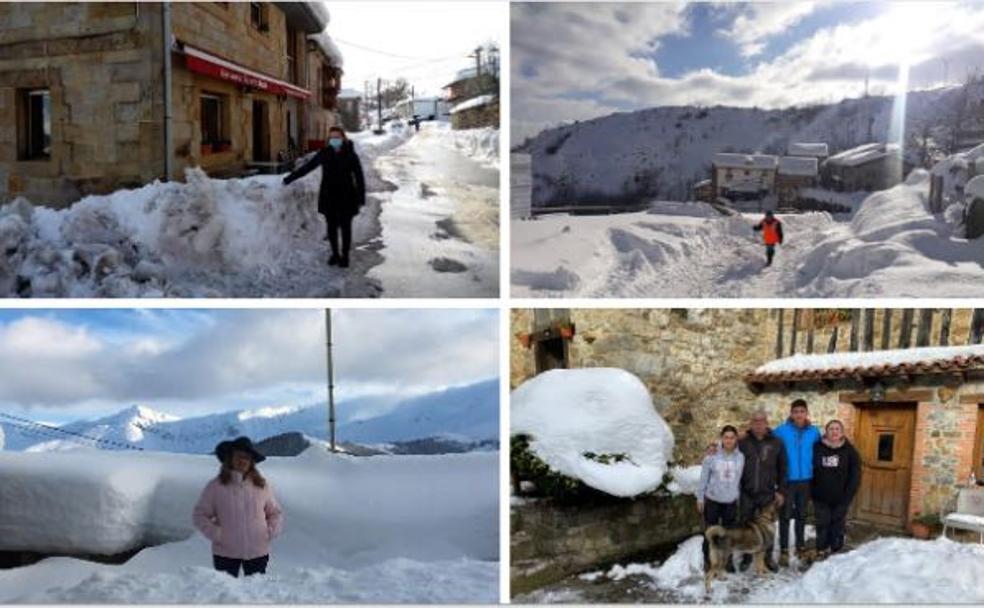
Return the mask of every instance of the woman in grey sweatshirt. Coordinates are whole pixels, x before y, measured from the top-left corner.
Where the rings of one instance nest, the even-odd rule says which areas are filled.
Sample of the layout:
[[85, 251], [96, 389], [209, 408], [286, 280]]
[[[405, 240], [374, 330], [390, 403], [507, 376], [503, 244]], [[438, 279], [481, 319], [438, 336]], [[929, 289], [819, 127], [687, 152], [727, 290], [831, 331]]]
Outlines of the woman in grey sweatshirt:
[[[744, 456], [738, 448], [738, 432], [734, 426], [728, 425], [721, 430], [721, 446], [715, 453], [705, 456], [702, 465], [701, 475], [696, 494], [697, 506], [703, 517], [704, 529], [714, 525], [730, 527], [737, 523], [740, 485], [744, 464]], [[703, 544], [705, 568], [707, 565], [708, 554], [707, 539]]]

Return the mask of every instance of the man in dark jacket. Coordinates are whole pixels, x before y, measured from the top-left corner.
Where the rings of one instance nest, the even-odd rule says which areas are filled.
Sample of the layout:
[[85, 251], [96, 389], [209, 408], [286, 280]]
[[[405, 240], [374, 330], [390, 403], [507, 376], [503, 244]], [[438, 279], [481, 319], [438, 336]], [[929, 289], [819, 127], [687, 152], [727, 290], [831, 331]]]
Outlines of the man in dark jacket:
[[[786, 462], [786, 458], [781, 441], [773, 435], [769, 428], [766, 412], [758, 410], [751, 417], [749, 431], [739, 442], [739, 448], [743, 454], [745, 461], [740, 484], [740, 520], [744, 523], [751, 521], [760, 508], [774, 501], [781, 506], [785, 498]], [[767, 566], [775, 572], [777, 568], [772, 555], [770, 538], [770, 549], [766, 554]], [[750, 559], [742, 563], [745, 569], [750, 563]]]
[[[287, 185], [320, 167], [322, 171], [317, 210], [327, 219], [328, 238], [332, 253], [328, 263], [345, 268], [349, 266], [353, 219], [365, 203], [366, 195], [364, 177], [360, 160], [352, 144], [341, 127], [335, 126], [330, 129], [327, 145], [305, 164], [285, 177], [283, 183]], [[339, 246], [339, 232], [341, 236], [341, 250]]]
[[811, 488], [817, 532], [816, 543], [817, 559], [821, 560], [843, 548], [846, 519], [852, 501], [859, 487], [861, 475], [860, 457], [856, 449], [844, 436], [843, 424], [837, 420], [832, 420], [825, 426], [825, 433], [821, 442], [814, 447], [813, 458], [813, 476]]

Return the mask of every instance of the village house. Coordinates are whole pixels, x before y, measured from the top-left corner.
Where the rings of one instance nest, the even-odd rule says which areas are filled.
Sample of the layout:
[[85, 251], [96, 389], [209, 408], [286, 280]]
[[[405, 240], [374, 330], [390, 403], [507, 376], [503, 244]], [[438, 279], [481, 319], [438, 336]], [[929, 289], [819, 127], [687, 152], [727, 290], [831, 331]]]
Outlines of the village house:
[[362, 127], [362, 94], [356, 90], [343, 88], [337, 95], [338, 112], [340, 116], [340, 123], [346, 131], [359, 131]]
[[425, 121], [448, 120], [449, 109], [446, 101], [440, 97], [430, 96], [425, 97], [417, 97], [405, 99], [397, 104], [395, 109], [398, 115], [407, 120], [411, 120], [415, 117]]
[[799, 199], [800, 189], [815, 186], [818, 176], [818, 162], [816, 158], [808, 157], [785, 156], [779, 158], [775, 181], [775, 191], [780, 206], [794, 207]]
[[697, 182], [692, 186], [692, 199], [698, 201], [706, 202], [710, 203], [715, 201], [712, 180], [710, 179], [705, 179]]
[[333, 41], [325, 32], [307, 35], [308, 81], [311, 85], [311, 95], [307, 98], [303, 113], [306, 123], [303, 140], [298, 140], [299, 145], [303, 142], [300, 152], [306, 152], [323, 147], [330, 127], [342, 124], [338, 99], [341, 90], [342, 64], [342, 55]]
[[765, 407], [774, 426], [786, 418], [791, 400], [803, 398], [809, 403], [812, 421], [821, 425], [834, 418], [841, 419], [864, 461], [861, 489], [851, 518], [888, 529], [905, 530], [917, 515], [952, 510], [954, 497], [973, 470], [979, 479], [984, 472], [984, 309], [738, 309], [540, 309], [512, 311], [511, 384], [514, 388], [531, 376], [553, 368], [616, 367], [635, 373], [649, 389], [656, 409], [671, 427], [676, 438], [674, 459], [685, 464], [699, 463], [705, 446], [725, 424], [743, 424], [753, 410]]
[[788, 145], [787, 150], [787, 155], [797, 157], [809, 157], [817, 159], [818, 163], [822, 163], [828, 156], [828, 145], [825, 143], [815, 143], [793, 142]]
[[774, 190], [778, 160], [776, 156], [772, 155], [729, 153], [715, 153], [712, 159], [712, 191], [715, 198], [722, 197], [734, 200], [742, 200], [761, 199]]
[[821, 170], [821, 184], [828, 189], [847, 192], [884, 190], [900, 183], [908, 169], [905, 165], [899, 146], [895, 144], [877, 143], [869, 143], [839, 153], [829, 157], [823, 164]]
[[[0, 202], [23, 195], [38, 203], [63, 205], [89, 194], [137, 186], [157, 178], [182, 179], [186, 167], [199, 166], [212, 175], [231, 175], [272, 168], [307, 141], [312, 124], [328, 121], [323, 95], [312, 92], [307, 35], [324, 31], [328, 16], [319, 3], [195, 3], [0, 3], [0, 134]], [[322, 47], [321, 67], [330, 62], [329, 99], [339, 86], [340, 62], [336, 49]]]
[[484, 71], [478, 67], [460, 70], [452, 81], [443, 87], [445, 98], [448, 105], [453, 129], [466, 129], [484, 127], [499, 127], [498, 73], [496, 64], [491, 64]]

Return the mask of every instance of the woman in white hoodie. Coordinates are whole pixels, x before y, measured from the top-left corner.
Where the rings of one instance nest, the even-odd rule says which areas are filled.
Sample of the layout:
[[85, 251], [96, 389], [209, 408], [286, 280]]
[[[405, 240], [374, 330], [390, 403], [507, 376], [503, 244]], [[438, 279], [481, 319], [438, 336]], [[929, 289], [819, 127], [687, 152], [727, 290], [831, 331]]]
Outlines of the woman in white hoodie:
[[[720, 437], [721, 443], [720, 448], [713, 453], [706, 455], [703, 461], [700, 480], [696, 491], [697, 507], [703, 517], [704, 529], [716, 525], [732, 528], [738, 521], [738, 501], [740, 490], [740, 485], [744, 464], [744, 455], [738, 448], [738, 432], [734, 426], [728, 425], [722, 428]], [[705, 538], [703, 545], [704, 561], [707, 566], [708, 546]], [[728, 569], [733, 570], [729, 560]]]

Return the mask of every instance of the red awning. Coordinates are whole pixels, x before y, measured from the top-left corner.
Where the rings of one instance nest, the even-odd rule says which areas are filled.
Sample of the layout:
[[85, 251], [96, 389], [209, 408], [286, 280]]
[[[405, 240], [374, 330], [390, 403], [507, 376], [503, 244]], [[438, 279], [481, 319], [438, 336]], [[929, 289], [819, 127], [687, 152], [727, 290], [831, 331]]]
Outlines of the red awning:
[[285, 95], [302, 99], [306, 99], [311, 96], [311, 92], [295, 85], [254, 71], [186, 44], [182, 44], [180, 50], [185, 56], [186, 66], [190, 71], [253, 88], [276, 95]]

